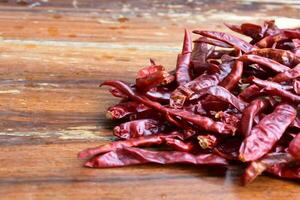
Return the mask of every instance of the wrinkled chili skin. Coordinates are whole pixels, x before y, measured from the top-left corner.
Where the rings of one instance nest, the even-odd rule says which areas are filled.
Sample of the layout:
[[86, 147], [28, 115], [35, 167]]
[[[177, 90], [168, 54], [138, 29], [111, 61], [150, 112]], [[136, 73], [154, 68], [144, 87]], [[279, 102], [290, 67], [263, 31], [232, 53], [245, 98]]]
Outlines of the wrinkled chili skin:
[[257, 55], [259, 56], [268, 58], [273, 60], [279, 63], [289, 67], [291, 68], [295, 66], [300, 63], [300, 57], [298, 57], [293, 53], [292, 52], [279, 49], [267, 48], [263, 48], [265, 49], [256, 49], [248, 53], [250, 54]]
[[279, 73], [274, 77], [271, 79], [275, 82], [282, 82], [290, 80], [297, 78], [299, 78], [300, 76], [300, 64], [297, 65], [293, 68], [288, 70], [281, 73]]
[[153, 88], [146, 92], [145, 95], [146, 97], [153, 101], [156, 101], [163, 104], [168, 104], [169, 102], [169, 101], [171, 94], [170, 90], [166, 88], [162, 87], [156, 87], [154, 88]]
[[288, 149], [290, 154], [296, 159], [300, 160], [300, 134], [298, 133], [295, 137], [289, 144]]
[[183, 44], [182, 53], [178, 55], [177, 59], [176, 72], [176, 78], [178, 85], [183, 85], [191, 81], [192, 79], [191, 75], [190, 64], [192, 49], [192, 41], [190, 33], [186, 30], [185, 31], [184, 40]]
[[151, 119], [138, 119], [140, 120], [135, 120], [123, 123], [115, 127], [113, 131], [115, 136], [116, 136], [121, 139], [126, 139], [155, 134], [160, 132], [163, 130], [163, 126], [161, 125], [159, 121]]
[[261, 92], [261, 88], [258, 86], [254, 84], [253, 84], [249, 86], [241, 92], [238, 96], [240, 98], [246, 101], [249, 101], [250, 100], [255, 96], [259, 95]]
[[87, 167], [101, 168], [118, 167], [132, 165], [143, 164], [148, 163], [167, 164], [184, 163], [188, 163], [198, 165], [226, 165], [228, 164], [226, 160], [214, 154], [204, 154], [194, 155], [186, 152], [174, 151], [154, 151], [142, 149], [131, 147], [125, 147], [123, 148], [114, 150], [102, 155], [97, 156], [86, 162], [85, 165]]
[[283, 85], [272, 81], [262, 80], [255, 77], [251, 77], [248, 79], [252, 81], [252, 83], [253, 83], [260, 87], [266, 87], [277, 88], [281, 90], [289, 90], [293, 89], [293, 87], [288, 85]]
[[250, 134], [246, 137], [241, 146], [239, 151], [240, 155], [239, 156], [241, 160], [245, 162], [252, 161], [256, 160], [260, 158], [270, 151], [276, 142], [280, 139], [284, 132], [287, 128], [294, 120], [296, 116], [297, 112], [295, 108], [288, 104], [281, 104], [276, 107], [272, 113], [266, 116], [251, 130]]
[[252, 101], [251, 102], [246, 108], [245, 108], [243, 113], [242, 114], [241, 122], [240, 123], [241, 127], [241, 131], [242, 135], [246, 137], [249, 136], [250, 132], [252, 128], [255, 116], [256, 116], [265, 109], [269, 106], [269, 101], [265, 99], [256, 99]]
[[286, 71], [290, 69], [290, 68], [271, 59], [260, 56], [254, 55], [247, 54], [249, 55], [243, 55], [238, 59], [244, 62], [253, 62], [259, 64], [262, 66], [266, 67], [278, 73]]
[[294, 94], [288, 91], [274, 87], [269, 86], [264, 88], [263, 88], [262, 92], [264, 92], [270, 95], [277, 96], [278, 96], [289, 102], [299, 104], [300, 102], [300, 96]]
[[282, 178], [293, 179], [300, 179], [300, 162], [298, 161], [297, 161], [293, 163], [283, 164], [276, 164], [272, 166], [265, 170], [268, 172], [268, 173]]
[[225, 102], [229, 103], [239, 110], [239, 111], [243, 111], [244, 109], [248, 104], [242, 100], [234, 96], [234, 95], [224, 88], [220, 86], [212, 86], [203, 89], [199, 91], [194, 95], [190, 98], [192, 99], [196, 99], [201, 97], [201, 96], [209, 94], [216, 97], [221, 100]]
[[231, 71], [219, 84], [221, 86], [230, 91], [234, 89], [235, 89], [238, 84], [239, 80], [241, 80], [242, 75], [243, 71], [243, 63], [240, 61], [235, 61], [235, 62]]
[[206, 37], [201, 37], [193, 41], [196, 43], [200, 43], [198, 42], [205, 43], [215, 46], [226, 48], [232, 48], [232, 45], [230, 45], [224, 42], [217, 40], [213, 40]]
[[220, 70], [218, 73], [210, 74], [203, 74], [186, 84], [178, 87], [177, 89], [172, 92], [170, 100], [170, 106], [174, 108], [182, 108], [186, 100], [187, 100], [194, 94], [200, 90], [211, 86], [218, 85], [220, 81], [221, 81], [229, 74], [231, 69], [233, 65], [233, 62], [225, 62], [220, 65]]
[[91, 158], [91, 157], [99, 154], [103, 154], [117, 149], [120, 148], [127, 147], [131, 147], [150, 146], [157, 145], [165, 143], [168, 138], [172, 138], [182, 140], [184, 136], [180, 133], [176, 132], [173, 132], [169, 134], [158, 134], [154, 135], [144, 136], [137, 138], [131, 138], [127, 140], [125, 140], [115, 141], [107, 144], [92, 148], [89, 148], [82, 151], [78, 153], [78, 158], [83, 159]]
[[256, 49], [252, 45], [245, 41], [230, 34], [225, 33], [221, 32], [213, 31], [202, 31], [196, 30], [192, 32], [203, 36], [218, 40], [229, 44], [243, 51], [244, 52], [249, 52], [254, 49]]
[[174, 79], [174, 76], [173, 76], [166, 71], [165, 70], [163, 66], [159, 65], [151, 65], [149, 66], [144, 68], [138, 71], [137, 77], [136, 80], [136, 88], [141, 91], [145, 92], [152, 88], [156, 86], [163, 85], [171, 83]]
[[264, 172], [264, 171], [273, 167], [280, 164], [285, 164], [291, 162], [293, 159], [291, 155], [287, 153], [271, 153], [258, 160], [251, 162], [249, 166], [246, 169], [243, 175], [243, 184], [248, 184], [254, 181], [255, 178]]
[[190, 63], [194, 77], [192, 78], [195, 78], [202, 74], [203, 74], [203, 72], [207, 70], [207, 69], [210, 65], [207, 61], [208, 56], [212, 54], [213, 49], [208, 47], [209, 46], [205, 43], [195, 43], [191, 55], [191, 59]]

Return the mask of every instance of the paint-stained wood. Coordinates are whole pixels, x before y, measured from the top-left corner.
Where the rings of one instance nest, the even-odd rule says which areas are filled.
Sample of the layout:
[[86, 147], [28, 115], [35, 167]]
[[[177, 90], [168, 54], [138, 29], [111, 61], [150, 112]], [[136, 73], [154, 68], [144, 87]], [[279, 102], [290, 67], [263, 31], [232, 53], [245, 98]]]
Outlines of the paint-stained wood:
[[75, 0], [21, 1], [0, 1], [0, 177], [0, 191], [1, 199], [153, 199], [293, 199], [300, 199], [300, 182], [285, 181], [263, 176], [247, 187], [239, 186], [240, 168], [232, 166], [228, 169], [200, 168], [185, 165], [169, 166], [150, 165], [113, 169], [98, 170], [83, 168], [82, 161], [76, 159], [77, 152], [82, 149], [106, 143], [112, 139], [111, 132], [114, 124], [104, 118], [105, 109], [118, 101], [109, 95], [105, 88], [99, 89], [97, 84], [106, 79], [120, 79], [126, 81], [132, 81], [137, 70], [148, 63], [150, 57], [170, 69], [174, 68], [177, 54], [180, 50], [183, 28], [199, 28], [224, 30], [223, 22], [238, 23], [244, 21], [261, 22], [265, 19], [276, 19], [279, 25], [291, 27], [300, 26], [299, 13], [300, 1], [258, 1], [254, 0], [234, 1], [185, 1], [179, 0], [168, 3], [164, 1], [97, 1], [93, 0], [85, 1]]

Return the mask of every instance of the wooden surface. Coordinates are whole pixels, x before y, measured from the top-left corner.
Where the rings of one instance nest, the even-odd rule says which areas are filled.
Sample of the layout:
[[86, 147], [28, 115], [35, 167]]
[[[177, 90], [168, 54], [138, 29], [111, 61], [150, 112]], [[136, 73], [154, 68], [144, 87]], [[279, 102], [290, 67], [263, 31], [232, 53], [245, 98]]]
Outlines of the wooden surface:
[[81, 1], [59, 0], [17, 2], [1, 0], [0, 5], [0, 162], [0, 199], [157, 199], [212, 199], [216, 200], [257, 199], [284, 199], [293, 200], [300, 199], [300, 187], [299, 182], [284, 181], [262, 175], [252, 184], [246, 187], [239, 186], [240, 169], [235, 166], [223, 171], [183, 165], [171, 166], [150, 165], [112, 169], [88, 169], [82, 167], [82, 161], [76, 159], [76, 155], [79, 150], [108, 142], [112, 139], [111, 134], [112, 124], [105, 119], [105, 108], [117, 101], [109, 95], [106, 89], [99, 89], [97, 84], [106, 79], [119, 79], [127, 81], [132, 80], [137, 69], [147, 64], [150, 57], [170, 69], [174, 68], [176, 54], [180, 51], [183, 28], [224, 29], [223, 22], [239, 23], [243, 21], [261, 22], [265, 19], [276, 19], [279, 25], [287, 27], [300, 26], [299, 14], [300, 8], [300, 1], [224, 1], [220, 4], [216, 1], [186, 1], [176, 0], [168, 4], [163, 1], [115, 1]]

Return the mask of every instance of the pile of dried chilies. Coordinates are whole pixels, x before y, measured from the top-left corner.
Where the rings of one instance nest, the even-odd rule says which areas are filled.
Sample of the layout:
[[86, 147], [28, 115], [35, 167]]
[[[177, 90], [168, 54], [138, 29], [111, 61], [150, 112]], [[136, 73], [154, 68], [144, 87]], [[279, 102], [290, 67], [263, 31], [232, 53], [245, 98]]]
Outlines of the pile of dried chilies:
[[[300, 117], [297, 113], [297, 107], [300, 102], [300, 28], [290, 29], [279, 29], [272, 20], [261, 25], [246, 23], [239, 25], [226, 25], [229, 29], [251, 38], [250, 43], [228, 33], [213, 31], [193, 30], [200, 37], [192, 42], [190, 33], [185, 31], [182, 53], [178, 54], [176, 70], [169, 72], [152, 60], [150, 65], [138, 71], [135, 84], [127, 84], [118, 80], [110, 80], [103, 82], [100, 86], [111, 86], [110, 91], [112, 95], [121, 99], [119, 104], [109, 107], [107, 111], [107, 117], [120, 123], [113, 131], [118, 140], [102, 146], [87, 149], [80, 152], [78, 157], [82, 159], [88, 159], [84, 166], [99, 168], [115, 167], [149, 163], [169, 164], [174, 163], [189, 163], [197, 165], [214, 165], [227, 166], [230, 162], [247, 164], [243, 177], [244, 183], [248, 183], [264, 172], [283, 178], [300, 179]], [[159, 147], [154, 150], [140, 147]]]

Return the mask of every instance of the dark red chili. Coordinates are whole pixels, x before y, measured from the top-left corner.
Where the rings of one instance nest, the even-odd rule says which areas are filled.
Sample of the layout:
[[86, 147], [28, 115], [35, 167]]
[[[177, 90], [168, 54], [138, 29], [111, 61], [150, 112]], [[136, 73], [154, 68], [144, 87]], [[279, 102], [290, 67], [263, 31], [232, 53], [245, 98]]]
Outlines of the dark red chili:
[[272, 113], [266, 116], [251, 130], [249, 135], [245, 139], [242, 144], [240, 148], [240, 159], [244, 162], [253, 161], [260, 158], [269, 152], [277, 141], [279, 140], [287, 128], [294, 120], [296, 116], [296, 109], [292, 106], [288, 104], [281, 104], [276, 107]]

